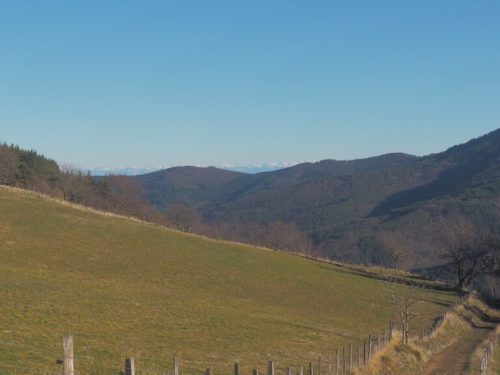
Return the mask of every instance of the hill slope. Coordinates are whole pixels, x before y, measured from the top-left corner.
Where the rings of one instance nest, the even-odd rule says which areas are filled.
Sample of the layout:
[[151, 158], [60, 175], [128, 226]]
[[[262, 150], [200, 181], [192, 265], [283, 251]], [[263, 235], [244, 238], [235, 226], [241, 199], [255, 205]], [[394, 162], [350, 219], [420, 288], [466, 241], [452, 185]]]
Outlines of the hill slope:
[[[310, 239], [294, 242], [297, 249], [314, 251], [333, 258], [395, 266], [395, 252], [403, 252], [397, 258], [407, 267], [433, 265], [440, 247], [449, 243], [452, 233], [464, 229], [455, 227], [457, 222], [473, 228], [472, 232], [483, 235], [500, 235], [500, 129], [486, 135], [449, 149], [441, 153], [420, 157], [403, 154], [389, 154], [366, 159], [347, 161], [326, 160], [315, 163], [305, 163], [278, 171], [251, 175], [234, 175], [215, 184], [216, 191], [193, 204], [186, 200], [185, 203], [197, 209], [210, 231], [224, 237], [289, 248], [287, 237], [301, 238], [294, 232], [298, 231]], [[165, 201], [175, 201], [176, 181], [145, 185], [147, 190], [154, 189], [155, 198], [164, 195]], [[288, 223], [289, 227], [279, 230], [268, 229], [277, 223]], [[197, 186], [195, 194], [202, 195], [202, 190]], [[197, 169], [194, 173], [206, 173]]]
[[[257, 248], [204, 239], [131, 220], [73, 208], [35, 194], [0, 188], [0, 322], [0, 373], [30, 373], [29, 368], [56, 370], [55, 359], [61, 357], [60, 336], [69, 333], [75, 335], [76, 364], [80, 371], [115, 373], [121, 368], [124, 355], [134, 355], [141, 368], [165, 368], [175, 353], [182, 357], [185, 374], [198, 372], [211, 365], [217, 373], [229, 371], [232, 361], [239, 359], [246, 374], [254, 364], [263, 368], [267, 359], [274, 358], [280, 366], [293, 366], [332, 352], [340, 345], [385, 328], [393, 314], [385, 299], [385, 283], [344, 268]], [[427, 292], [430, 301], [420, 306], [428, 313], [414, 326], [417, 330], [430, 325], [434, 317], [445, 308], [452, 297], [445, 293]]]

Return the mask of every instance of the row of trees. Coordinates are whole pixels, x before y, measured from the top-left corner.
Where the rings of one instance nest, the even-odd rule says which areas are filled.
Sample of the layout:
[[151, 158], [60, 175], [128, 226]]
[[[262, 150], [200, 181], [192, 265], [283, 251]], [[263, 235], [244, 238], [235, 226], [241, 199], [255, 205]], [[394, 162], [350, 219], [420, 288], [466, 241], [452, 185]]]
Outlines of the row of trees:
[[244, 242], [287, 250], [306, 249], [311, 246], [308, 237], [293, 224], [280, 221], [266, 224], [248, 223], [237, 221], [226, 222], [224, 221], [207, 224], [196, 209], [182, 204], [171, 205], [163, 212], [159, 211], [146, 199], [144, 188], [134, 179], [127, 176], [113, 175], [97, 178], [91, 176], [71, 166], [59, 167], [56, 162], [45, 157], [34, 151], [23, 150], [16, 146], [0, 144], [0, 184], [15, 186], [37, 191], [75, 203], [128, 216], [136, 217], [148, 221], [170, 226], [181, 231], [200, 233], [211, 237]]
[[70, 166], [60, 168], [56, 162], [43, 156], [32, 150], [28, 151], [12, 145], [0, 144], [0, 184], [19, 187], [37, 191], [72, 202], [95, 208], [148, 220], [164, 223], [165, 219], [144, 197], [143, 187], [135, 181], [124, 176], [109, 176], [104, 179], [97, 179]]

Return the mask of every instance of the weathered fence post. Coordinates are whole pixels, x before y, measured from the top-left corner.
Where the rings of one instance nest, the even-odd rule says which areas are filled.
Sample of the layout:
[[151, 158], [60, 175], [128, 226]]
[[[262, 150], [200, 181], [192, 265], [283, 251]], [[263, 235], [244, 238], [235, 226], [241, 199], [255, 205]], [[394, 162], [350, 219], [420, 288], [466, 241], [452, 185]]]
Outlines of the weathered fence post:
[[135, 361], [133, 357], [131, 357], [125, 359], [125, 366], [124, 371], [125, 369], [125, 375], [134, 375], [136, 374], [135, 369]]
[[336, 375], [340, 375], [340, 353], [338, 348], [336, 351]]
[[286, 370], [286, 375], [292, 375], [292, 372], [290, 367], [287, 367]]
[[358, 348], [357, 363], [356, 367], [360, 367], [361, 363], [361, 344], [358, 340]]
[[73, 344], [73, 336], [69, 335], [63, 337], [63, 349], [64, 353], [63, 370], [63, 374], [66, 375], [74, 375], [74, 367]]
[[239, 375], [239, 364], [240, 363], [236, 362], [234, 364], [234, 375]]
[[180, 375], [179, 372], [179, 359], [176, 355], [174, 358], [174, 375]]
[[342, 374], [346, 374], [347, 367], [346, 354], [345, 346], [343, 346], [342, 349], [342, 363], [343, 361], [342, 368]]
[[300, 366], [299, 369], [299, 375], [304, 375], [304, 370], [303, 366]]
[[212, 375], [212, 369], [210, 368], [206, 368], [206, 370], [205, 375]]
[[314, 374], [313, 370], [314, 371], [312, 362], [309, 362], [309, 364], [308, 375], [314, 375]]
[[274, 375], [274, 363], [273, 361], [269, 361], [268, 364], [268, 375]]
[[366, 365], [367, 359], [367, 343], [366, 339], [363, 343], [363, 364]]
[[353, 357], [353, 345], [354, 344], [350, 343], [350, 347], [349, 360], [349, 371], [352, 371], [352, 365], [353, 361], [352, 363]]
[[371, 335], [369, 335], [368, 342], [368, 362], [371, 358], [372, 352], [372, 339]]

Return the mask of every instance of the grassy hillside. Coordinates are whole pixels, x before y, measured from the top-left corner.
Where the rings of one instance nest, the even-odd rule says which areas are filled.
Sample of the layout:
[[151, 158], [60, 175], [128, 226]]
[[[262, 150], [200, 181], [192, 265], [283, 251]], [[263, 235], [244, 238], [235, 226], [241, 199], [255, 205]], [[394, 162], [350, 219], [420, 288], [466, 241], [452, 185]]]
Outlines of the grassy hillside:
[[[29, 368], [42, 368], [56, 371], [55, 359], [61, 357], [61, 335], [70, 333], [75, 336], [76, 367], [84, 372], [118, 373], [125, 355], [134, 355], [141, 368], [166, 368], [176, 353], [182, 358], [184, 374], [197, 373], [211, 365], [216, 373], [228, 372], [233, 361], [238, 359], [247, 374], [255, 364], [263, 370], [265, 361], [272, 357], [281, 366], [293, 366], [332, 352], [340, 345], [382, 331], [394, 314], [385, 299], [385, 283], [339, 267], [262, 249], [220, 242], [175, 232], [124, 218], [102, 215], [64, 205], [36, 194], [0, 188], [0, 373], [30, 373]], [[427, 312], [415, 328], [420, 329], [431, 324], [433, 318], [446, 307], [452, 296], [445, 293], [429, 292], [430, 302], [419, 307]]]

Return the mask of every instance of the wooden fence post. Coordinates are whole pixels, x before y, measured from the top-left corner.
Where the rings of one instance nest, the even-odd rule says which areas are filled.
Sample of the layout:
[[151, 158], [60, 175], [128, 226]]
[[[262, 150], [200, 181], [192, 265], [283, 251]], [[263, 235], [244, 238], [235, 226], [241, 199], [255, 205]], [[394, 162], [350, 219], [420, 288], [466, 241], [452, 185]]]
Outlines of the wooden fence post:
[[367, 342], [365, 339], [363, 346], [363, 364], [366, 365], [367, 359]]
[[205, 375], [212, 375], [212, 369], [211, 368], [207, 368], [206, 371]]
[[304, 370], [303, 366], [300, 366], [299, 369], [299, 375], [304, 375]]
[[74, 367], [73, 344], [73, 336], [69, 335], [63, 337], [63, 349], [64, 353], [63, 370], [63, 374], [66, 375], [74, 375]]
[[319, 356], [318, 359], [318, 375], [321, 375], [321, 356]]
[[358, 348], [357, 359], [357, 363], [356, 367], [360, 367], [361, 363], [361, 354], [362, 356], [361, 348], [361, 344], [358, 340]]
[[253, 375], [259, 375], [259, 373], [258, 369], [253, 369], [252, 374]]
[[342, 373], [345, 374], [346, 374], [347, 364], [346, 357], [345, 346], [343, 346], [342, 349], [342, 358], [343, 356], [342, 362], [343, 360]]
[[371, 358], [372, 352], [372, 339], [371, 335], [369, 335], [368, 342], [368, 362]]
[[268, 375], [274, 375], [274, 363], [273, 361], [269, 361], [268, 364]]
[[292, 375], [292, 372], [290, 367], [287, 367], [286, 370], [286, 374], [288, 375]]
[[125, 375], [134, 375], [136, 374], [135, 369], [135, 361], [133, 357], [131, 357], [125, 359], [125, 366], [124, 371], [125, 369]]
[[352, 371], [352, 367], [353, 353], [353, 345], [354, 344], [350, 343], [350, 347], [349, 360], [349, 371]]
[[340, 375], [340, 353], [338, 348], [336, 351], [336, 375]]
[[179, 359], [176, 355], [174, 358], [174, 375], [179, 375]]
[[309, 362], [309, 366], [308, 375], [314, 375], [314, 374], [313, 370], [314, 371], [312, 362]]
[[234, 364], [234, 375], [239, 375], [239, 364], [240, 363], [236, 362]]

